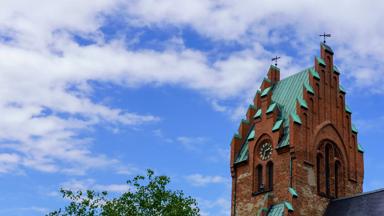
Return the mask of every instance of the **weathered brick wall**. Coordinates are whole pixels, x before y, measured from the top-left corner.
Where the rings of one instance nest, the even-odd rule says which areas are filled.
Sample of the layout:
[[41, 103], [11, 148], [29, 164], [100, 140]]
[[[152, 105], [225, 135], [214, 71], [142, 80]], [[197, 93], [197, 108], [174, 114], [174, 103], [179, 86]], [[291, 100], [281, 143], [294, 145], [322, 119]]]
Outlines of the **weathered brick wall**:
[[[233, 180], [236, 184], [236, 215], [256, 215], [259, 209], [264, 208], [262, 207], [268, 208], [268, 201], [271, 203], [278, 203], [282, 201], [291, 199], [288, 193], [290, 171], [289, 166], [289, 151], [280, 155], [274, 164], [274, 187], [272, 191], [256, 195], [252, 195], [254, 178], [251, 170], [248, 164], [244, 164], [237, 167], [236, 172], [236, 178]], [[273, 155], [272, 157], [278, 157]]]

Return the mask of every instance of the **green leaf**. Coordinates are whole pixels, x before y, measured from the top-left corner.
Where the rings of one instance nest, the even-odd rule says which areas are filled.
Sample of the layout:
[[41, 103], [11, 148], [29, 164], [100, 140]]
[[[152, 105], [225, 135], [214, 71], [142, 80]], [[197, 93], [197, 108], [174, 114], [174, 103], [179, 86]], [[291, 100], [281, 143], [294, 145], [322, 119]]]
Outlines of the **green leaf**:
[[82, 191], [75, 191], [60, 189], [63, 198], [70, 200], [69, 206], [64, 207], [64, 210], [60, 209], [47, 214], [49, 216], [124, 216], [128, 215], [143, 216], [151, 215], [156, 216], [177, 216], [181, 215], [190, 216], [198, 216], [200, 211], [197, 205], [197, 201], [193, 198], [185, 195], [182, 191], [175, 191], [171, 190], [167, 187], [170, 182], [170, 178], [166, 176], [156, 176], [153, 170], [148, 169], [145, 177], [138, 175], [126, 182], [131, 189], [120, 196], [112, 199], [108, 199], [106, 190], [100, 193], [92, 190]]

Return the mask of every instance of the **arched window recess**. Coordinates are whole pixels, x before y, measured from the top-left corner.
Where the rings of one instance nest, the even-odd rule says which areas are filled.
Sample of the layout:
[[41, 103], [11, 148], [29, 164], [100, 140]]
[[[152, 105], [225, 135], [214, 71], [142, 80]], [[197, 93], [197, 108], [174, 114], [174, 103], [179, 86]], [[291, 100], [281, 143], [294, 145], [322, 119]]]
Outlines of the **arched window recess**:
[[325, 197], [330, 198], [335, 198], [339, 197], [343, 195], [344, 188], [344, 184], [342, 155], [338, 147], [332, 141], [326, 140], [320, 144], [317, 152], [316, 161], [317, 186], [318, 194]]

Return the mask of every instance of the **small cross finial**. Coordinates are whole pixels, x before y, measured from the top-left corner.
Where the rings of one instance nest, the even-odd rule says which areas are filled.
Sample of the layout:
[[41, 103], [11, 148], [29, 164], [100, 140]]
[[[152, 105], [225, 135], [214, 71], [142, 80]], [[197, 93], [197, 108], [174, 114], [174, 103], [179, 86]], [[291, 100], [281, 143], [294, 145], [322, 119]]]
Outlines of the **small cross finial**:
[[327, 34], [324, 32], [325, 33], [318, 35], [322, 37], [323, 37], [323, 42], [326, 43], [326, 37], [331, 37], [331, 34]]
[[272, 61], [275, 61], [275, 65], [277, 68], [277, 63], [278, 59], [282, 58], [278, 56], [277, 56], [273, 58], [272, 57]]

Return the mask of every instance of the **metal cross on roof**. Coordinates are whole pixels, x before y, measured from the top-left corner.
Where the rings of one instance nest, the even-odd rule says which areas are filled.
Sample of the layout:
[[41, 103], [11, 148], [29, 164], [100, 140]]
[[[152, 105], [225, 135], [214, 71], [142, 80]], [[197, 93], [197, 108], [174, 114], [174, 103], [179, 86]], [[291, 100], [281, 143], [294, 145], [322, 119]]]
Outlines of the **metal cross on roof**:
[[282, 58], [278, 56], [277, 56], [273, 58], [272, 57], [272, 61], [275, 61], [275, 66], [277, 66], [277, 63], [278, 59]]
[[323, 42], [326, 43], [326, 37], [331, 37], [331, 34], [327, 34], [324, 32], [325, 33], [318, 35], [322, 37], [323, 37]]

